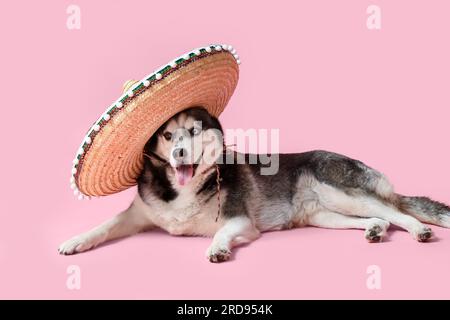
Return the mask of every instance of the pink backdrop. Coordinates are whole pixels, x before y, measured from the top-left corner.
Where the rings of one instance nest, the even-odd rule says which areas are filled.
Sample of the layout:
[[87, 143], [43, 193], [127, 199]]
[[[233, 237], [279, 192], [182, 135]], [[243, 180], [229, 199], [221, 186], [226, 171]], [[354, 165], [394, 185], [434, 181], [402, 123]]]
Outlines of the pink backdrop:
[[[85, 132], [98, 115], [119, 95], [123, 82], [130, 78], [139, 78], [176, 56], [198, 46], [218, 42], [233, 44], [241, 56], [241, 77], [237, 90], [222, 118], [225, 128], [280, 128], [281, 151], [290, 152], [324, 148], [358, 158], [386, 173], [401, 193], [431, 196], [450, 203], [449, 94], [450, 59], [448, 1], [230, 1], [97, 1], [73, 0], [81, 9], [81, 30], [67, 30], [66, 25], [68, 1], [10, 1], [2, 6], [0, 21], [1, 42], [2, 136], [0, 226], [0, 298], [402, 298], [450, 298], [450, 230], [434, 227], [438, 240], [425, 244], [416, 243], [405, 231], [392, 231], [387, 242], [380, 244], [366, 244], [361, 231], [344, 231], [309, 228], [266, 234], [258, 241], [237, 251], [234, 261], [219, 265], [210, 264], [203, 256], [210, 239], [173, 237], [160, 232], [142, 234], [84, 254], [67, 257], [57, 255], [57, 248], [60, 242], [101, 222], [127, 206], [133, 195], [134, 189], [104, 199], [80, 202], [74, 198], [68, 184], [71, 162]], [[368, 30], [366, 8], [371, 4], [379, 5], [382, 13], [382, 29], [377, 31]], [[368, 290], [366, 268], [374, 264], [382, 269], [382, 290]], [[78, 265], [81, 269], [81, 290], [69, 290], [66, 285], [68, 265]]]

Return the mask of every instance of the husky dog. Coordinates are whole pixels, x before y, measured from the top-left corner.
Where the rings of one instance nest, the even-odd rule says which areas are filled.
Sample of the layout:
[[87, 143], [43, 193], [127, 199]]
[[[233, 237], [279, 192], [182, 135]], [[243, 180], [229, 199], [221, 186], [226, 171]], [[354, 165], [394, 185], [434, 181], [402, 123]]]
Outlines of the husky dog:
[[[249, 161], [239, 164], [238, 157], [249, 160], [249, 155], [226, 151], [219, 136], [223, 132], [219, 121], [202, 108], [196, 107], [179, 113], [166, 122], [150, 139], [143, 150], [145, 164], [138, 181], [137, 195], [129, 208], [112, 219], [89, 231], [64, 242], [59, 248], [60, 254], [72, 254], [89, 250], [106, 241], [132, 235], [153, 228], [161, 228], [174, 235], [210, 236], [214, 238], [205, 255], [212, 263], [229, 260], [233, 246], [256, 240], [263, 231], [286, 229], [308, 225], [325, 228], [365, 230], [365, 238], [370, 242], [381, 242], [391, 223], [408, 231], [419, 242], [430, 240], [433, 232], [423, 222], [450, 228], [450, 208], [444, 204], [425, 197], [409, 197], [395, 193], [393, 187], [383, 174], [358, 161], [332, 152], [314, 151], [296, 154], [277, 154], [279, 163], [278, 172], [273, 175], [261, 175], [260, 171], [265, 164]], [[214, 161], [203, 161], [208, 154]], [[228, 161], [219, 161], [225, 154]]]

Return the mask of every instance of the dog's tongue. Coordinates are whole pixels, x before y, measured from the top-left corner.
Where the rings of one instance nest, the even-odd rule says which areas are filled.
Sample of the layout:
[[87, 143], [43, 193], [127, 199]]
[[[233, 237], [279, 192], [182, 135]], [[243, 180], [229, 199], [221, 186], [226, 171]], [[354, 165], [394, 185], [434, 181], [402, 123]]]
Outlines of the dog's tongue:
[[188, 183], [192, 178], [193, 174], [193, 165], [182, 165], [176, 168], [176, 176], [177, 180], [180, 185], [184, 185]]

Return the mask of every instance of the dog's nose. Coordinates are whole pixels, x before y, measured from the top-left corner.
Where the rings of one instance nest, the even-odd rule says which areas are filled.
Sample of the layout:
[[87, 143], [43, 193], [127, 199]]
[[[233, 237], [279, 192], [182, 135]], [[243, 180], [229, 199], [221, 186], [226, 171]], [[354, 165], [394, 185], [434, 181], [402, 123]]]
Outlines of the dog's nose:
[[177, 148], [175, 148], [172, 152], [173, 158], [177, 160], [183, 159], [186, 155], [187, 154], [187, 150], [183, 148], [179, 147]]

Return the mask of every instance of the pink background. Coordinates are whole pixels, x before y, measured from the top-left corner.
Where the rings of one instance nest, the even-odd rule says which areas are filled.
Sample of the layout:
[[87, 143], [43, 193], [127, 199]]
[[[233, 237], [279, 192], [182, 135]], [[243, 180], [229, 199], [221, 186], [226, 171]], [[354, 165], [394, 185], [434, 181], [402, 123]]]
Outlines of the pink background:
[[[322, 148], [342, 153], [362, 160], [387, 174], [401, 193], [430, 196], [450, 203], [448, 182], [450, 178], [449, 120], [450, 26], [448, 1], [209, 1], [74, 1], [81, 8], [81, 30], [70, 31], [66, 27], [68, 1], [9, 1], [0, 12], [2, 115], [0, 128], [2, 136], [0, 225], [0, 298], [301, 298], [450, 298], [450, 230], [434, 227], [438, 240], [427, 244], [416, 243], [405, 231], [392, 231], [387, 242], [380, 244], [366, 244], [362, 231], [345, 231], [310, 228], [266, 234], [258, 241], [237, 251], [233, 262], [212, 265], [203, 257], [211, 239], [174, 237], [158, 232], [142, 234], [84, 254], [67, 257], [56, 254], [59, 243], [98, 224], [127, 206], [135, 190], [96, 200], [80, 202], [74, 198], [68, 184], [71, 161], [87, 128], [119, 94], [124, 81], [130, 78], [140, 78], [168, 60], [195, 47], [216, 42], [228, 43], [237, 48], [242, 60], [240, 84], [221, 120], [226, 128], [280, 128], [281, 151], [291, 152]], [[371, 4], [380, 5], [382, 12], [382, 30], [373, 32], [366, 28], [366, 8]], [[380, 266], [382, 273], [382, 290], [366, 289], [366, 267], [373, 264]], [[66, 268], [73, 263], [81, 267], [81, 291], [66, 289]]]

